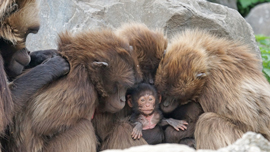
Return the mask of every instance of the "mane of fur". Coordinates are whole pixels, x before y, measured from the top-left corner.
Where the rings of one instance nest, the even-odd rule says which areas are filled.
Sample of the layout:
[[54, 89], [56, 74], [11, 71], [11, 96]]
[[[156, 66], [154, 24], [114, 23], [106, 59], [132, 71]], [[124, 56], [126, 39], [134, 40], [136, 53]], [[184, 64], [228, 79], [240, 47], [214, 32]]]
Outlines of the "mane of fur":
[[[13, 7], [17, 7], [17, 10], [14, 12], [9, 12], [12, 14], [8, 14], [0, 23], [0, 37], [8, 41], [9, 41], [15, 45], [20, 49], [20, 48], [24, 48], [25, 46], [26, 35], [28, 28], [33, 27], [39, 26], [38, 8], [35, 0], [24, 0], [20, 1], [16, 1], [16, 5], [15, 3], [4, 1], [7, 3], [3, 3], [9, 6], [12, 5]], [[2, 8], [0, 8], [3, 12]]]
[[[0, 92], [0, 122], [1, 120], [0, 127], [0, 134], [2, 134], [6, 128], [6, 127], [11, 121], [11, 116], [13, 116], [12, 112], [14, 107], [12, 100], [11, 93], [8, 87], [6, 76], [7, 75], [3, 72], [1, 72], [0, 75], [0, 85], [1, 83]], [[1, 56], [0, 57], [0, 71], [4, 71], [3, 60]]]
[[[196, 90], [195, 94], [196, 93], [200, 93], [200, 89], [203, 84], [200, 80], [196, 81], [196, 75], [202, 72], [206, 73], [206, 74], [209, 79], [213, 76], [212, 72], [216, 70], [229, 71], [234, 71], [233, 73], [235, 73], [239, 75], [243, 75], [243, 72], [247, 72], [258, 73], [258, 68], [259, 63], [258, 59], [254, 56], [246, 45], [243, 45], [239, 42], [235, 42], [228, 40], [224, 38], [220, 38], [209, 33], [205, 31], [196, 29], [197, 30], [187, 30], [173, 37], [168, 47], [166, 54], [164, 58], [161, 62], [159, 73], [156, 79], [158, 81], [157, 85], [158, 85], [162, 88], [169, 84], [173, 84], [174, 88], [179, 90], [173, 90], [172, 94], [180, 93], [185, 94], [188, 92]], [[233, 78], [230, 81], [234, 79], [238, 79], [241, 77], [232, 77], [229, 72], [229, 76]], [[163, 79], [167, 77], [170, 77], [166, 83]], [[240, 69], [246, 69], [244, 70], [238, 70]], [[181, 86], [183, 87], [176, 87]]]
[[16, 1], [14, 0], [1, 0], [0, 11], [0, 22], [3, 20], [8, 16], [9, 16], [11, 12], [15, 9], [15, 5], [11, 5]]
[[138, 60], [142, 71], [156, 70], [161, 59], [167, 46], [167, 40], [165, 36], [164, 38], [164, 34], [163, 30], [159, 29], [152, 30], [148, 28], [145, 24], [139, 23], [126, 23], [121, 26], [116, 32], [116, 33], [122, 37], [123, 37], [128, 40], [130, 45], [133, 46], [134, 50], [136, 51]]
[[[110, 30], [105, 30], [101, 31], [87, 31], [79, 34], [73, 35], [67, 32], [60, 35], [60, 39], [58, 47], [61, 55], [65, 57], [69, 61], [71, 69], [70, 68], [70, 73], [79, 66], [82, 66], [86, 69], [89, 76], [98, 89], [105, 96], [107, 95], [103, 83], [107, 82], [101, 82], [101, 77], [106, 77], [105, 81], [106, 80], [110, 80], [110, 82], [115, 82], [120, 81], [128, 86], [130, 86], [136, 82], [141, 80], [141, 75], [137, 74], [139, 73], [134, 61], [134, 55], [128, 44], [125, 40], [118, 37]], [[107, 70], [101, 71], [96, 71], [100, 69], [92, 65], [94, 61], [100, 62], [104, 62], [108, 63]], [[98, 74], [103, 73], [102, 76]]]
[[[268, 139], [270, 134], [269, 129], [263, 127], [269, 127], [270, 105], [269, 107], [270, 98], [269, 89], [270, 91], [270, 86], [259, 67], [260, 62], [252, 52], [248, 46], [239, 42], [218, 37], [203, 30], [196, 29], [194, 30], [187, 30], [174, 37], [169, 45], [168, 50], [158, 69], [156, 79], [158, 88], [165, 90], [174, 96], [185, 95], [195, 96], [197, 101], [199, 101], [202, 107], [205, 112], [214, 112], [231, 119], [234, 123], [244, 127], [240, 128], [246, 131], [257, 131], [265, 135]], [[197, 80], [196, 75], [201, 72], [206, 72], [206, 78]]]

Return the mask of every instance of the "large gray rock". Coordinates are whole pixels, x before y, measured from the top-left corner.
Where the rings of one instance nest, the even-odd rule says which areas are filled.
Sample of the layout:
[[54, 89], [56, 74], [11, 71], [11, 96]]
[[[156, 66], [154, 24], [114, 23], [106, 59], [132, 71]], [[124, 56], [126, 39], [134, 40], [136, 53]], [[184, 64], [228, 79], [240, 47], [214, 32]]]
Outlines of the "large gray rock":
[[237, 0], [207, 0], [207, 1], [216, 3], [226, 6], [230, 8], [232, 8], [236, 10], [238, 10], [237, 5]]
[[270, 144], [262, 135], [254, 133], [255, 132], [246, 132], [248, 133], [244, 134], [242, 138], [237, 140], [234, 144], [230, 145], [229, 146], [215, 151], [213, 150], [197, 150], [187, 147], [189, 146], [177, 144], [162, 144], [153, 146], [149, 145], [140, 146], [136, 147], [132, 147], [128, 149], [120, 150], [106, 150], [102, 152], [269, 152], [270, 150]]
[[259, 5], [258, 5], [252, 9], [246, 18], [246, 21], [251, 25], [253, 29], [255, 34], [262, 34], [268, 36], [270, 36], [270, 27], [269, 29], [270, 21], [270, 3], [264, 3]]
[[169, 38], [174, 34], [186, 28], [193, 28], [195, 27], [207, 29], [221, 36], [227, 37], [235, 40], [239, 39], [243, 41], [251, 47], [260, 59], [260, 53], [258, 48], [251, 28], [237, 11], [221, 5], [201, 0], [121, 0], [38, 0], [40, 8], [41, 26], [40, 31], [35, 35], [29, 35], [27, 39], [27, 46], [31, 51], [43, 49], [57, 48], [57, 43], [58, 33], [67, 30], [74, 31], [74, 32], [86, 29], [93, 29], [107, 27], [115, 29], [125, 22], [132, 21], [143, 22], [151, 28], [163, 28], [166, 32]]

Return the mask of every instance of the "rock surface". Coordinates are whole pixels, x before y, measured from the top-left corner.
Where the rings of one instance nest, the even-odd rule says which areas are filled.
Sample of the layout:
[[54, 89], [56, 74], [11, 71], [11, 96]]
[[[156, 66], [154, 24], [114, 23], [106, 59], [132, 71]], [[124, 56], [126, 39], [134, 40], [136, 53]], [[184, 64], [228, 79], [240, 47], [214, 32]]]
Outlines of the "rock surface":
[[246, 21], [251, 25], [253, 29], [255, 34], [262, 34], [268, 36], [270, 36], [270, 27], [269, 29], [270, 21], [270, 3], [265, 3], [258, 5], [253, 8], [250, 12], [246, 18]]
[[237, 0], [207, 0], [207, 1], [216, 3], [226, 6], [230, 8], [232, 8], [236, 10], [238, 10], [237, 5]]
[[27, 38], [27, 46], [30, 51], [44, 49], [57, 48], [57, 43], [58, 33], [66, 30], [75, 31], [73, 32], [89, 29], [94, 29], [106, 27], [114, 29], [118, 27], [125, 22], [132, 21], [143, 22], [151, 28], [160, 28], [164, 29], [169, 39], [174, 34], [186, 28], [194, 28], [194, 27], [206, 29], [219, 35], [235, 40], [239, 39], [250, 46], [260, 59], [260, 54], [259, 49], [256, 43], [252, 29], [246, 22], [244, 18], [235, 10], [218, 4], [208, 2], [204, 0], [123, 0], [37, 0], [40, 7], [41, 27], [37, 35], [30, 34]]
[[161, 144], [153, 146], [151, 145], [147, 145], [129, 148], [130, 149], [118, 150], [106, 150], [102, 152], [269, 152], [270, 150], [270, 144], [262, 135], [254, 133], [255, 132], [246, 132], [248, 133], [244, 134], [242, 138], [237, 140], [235, 143], [229, 146], [215, 151], [213, 150], [196, 150], [189, 147], [185, 145], [175, 144]]

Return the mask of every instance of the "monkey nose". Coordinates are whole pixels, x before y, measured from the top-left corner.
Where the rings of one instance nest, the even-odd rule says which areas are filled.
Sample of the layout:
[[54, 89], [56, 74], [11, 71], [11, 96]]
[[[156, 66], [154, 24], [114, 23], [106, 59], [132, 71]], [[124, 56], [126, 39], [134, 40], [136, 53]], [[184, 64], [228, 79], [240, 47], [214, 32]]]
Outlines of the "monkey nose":
[[121, 102], [125, 102], [126, 100], [125, 96], [121, 96], [123, 97], [120, 97], [120, 100]]

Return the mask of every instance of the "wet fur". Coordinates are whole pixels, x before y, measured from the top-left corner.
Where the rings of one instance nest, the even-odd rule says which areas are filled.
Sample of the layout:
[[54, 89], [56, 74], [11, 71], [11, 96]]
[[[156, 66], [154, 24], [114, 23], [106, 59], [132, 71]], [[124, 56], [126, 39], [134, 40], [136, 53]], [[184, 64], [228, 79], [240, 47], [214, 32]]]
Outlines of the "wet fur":
[[[120, 85], [126, 86], [131, 86], [135, 83], [137, 71], [129, 47], [128, 43], [124, 40], [118, 37], [110, 30], [105, 30], [101, 31], [88, 31], [74, 35], [67, 33], [60, 34], [60, 39], [58, 47], [59, 53], [69, 61], [70, 65], [70, 71], [68, 75], [63, 77], [44, 87], [35, 94], [29, 101], [22, 113], [16, 115], [15, 119], [14, 132], [13, 136], [15, 141], [11, 151], [59, 151], [74, 151], [74, 149], [81, 151], [96, 151], [97, 141], [91, 121], [91, 118], [97, 106], [102, 103], [101, 99], [110, 95], [115, 89], [112, 85], [116, 82]], [[93, 66], [93, 61], [108, 62], [107, 68]]]
[[[215, 36], [203, 30], [195, 29], [197, 30], [187, 30], [175, 36], [169, 46], [166, 54], [161, 63], [157, 72], [156, 80], [159, 88], [166, 88], [167, 94], [184, 100], [189, 99], [199, 102], [201, 105], [205, 114], [201, 115], [197, 123], [195, 133], [195, 137], [197, 145], [197, 149], [217, 149], [229, 145], [242, 136], [242, 134], [248, 131], [252, 131], [263, 134], [269, 141], [270, 137], [270, 118], [270, 92], [269, 94], [270, 87], [260, 68], [260, 63], [248, 46], [238, 42]], [[207, 73], [205, 78], [196, 78], [196, 75], [201, 72]]]

